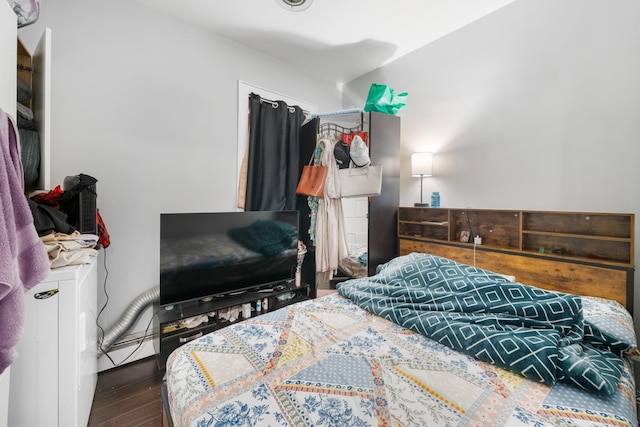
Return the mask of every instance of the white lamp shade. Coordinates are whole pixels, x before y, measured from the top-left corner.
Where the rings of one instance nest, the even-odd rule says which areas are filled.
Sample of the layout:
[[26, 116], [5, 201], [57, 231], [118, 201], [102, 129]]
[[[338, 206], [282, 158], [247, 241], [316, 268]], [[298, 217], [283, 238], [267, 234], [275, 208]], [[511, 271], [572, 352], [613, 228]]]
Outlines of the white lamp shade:
[[411, 172], [413, 176], [432, 176], [433, 172], [433, 154], [429, 152], [422, 152], [420, 153], [413, 153], [411, 157]]

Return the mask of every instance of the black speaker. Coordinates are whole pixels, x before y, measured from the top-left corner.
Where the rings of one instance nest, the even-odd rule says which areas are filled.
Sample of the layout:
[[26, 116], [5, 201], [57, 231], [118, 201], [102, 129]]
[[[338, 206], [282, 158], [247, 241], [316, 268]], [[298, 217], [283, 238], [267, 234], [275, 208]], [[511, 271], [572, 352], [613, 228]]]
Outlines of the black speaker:
[[62, 207], [65, 213], [68, 215], [67, 222], [73, 226], [82, 234], [98, 234], [97, 223], [97, 199], [96, 184], [97, 180], [87, 175], [80, 174], [75, 176], [69, 176], [64, 179], [63, 188], [66, 196], [64, 205]]

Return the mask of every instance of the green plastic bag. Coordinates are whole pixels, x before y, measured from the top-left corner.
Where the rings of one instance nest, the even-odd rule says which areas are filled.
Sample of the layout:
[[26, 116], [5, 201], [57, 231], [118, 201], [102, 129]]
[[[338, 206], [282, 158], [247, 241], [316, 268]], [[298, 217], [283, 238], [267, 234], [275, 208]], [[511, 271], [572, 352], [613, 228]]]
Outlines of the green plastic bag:
[[395, 94], [393, 89], [386, 85], [373, 83], [370, 88], [364, 109], [366, 111], [374, 111], [394, 115], [402, 108], [406, 105], [407, 92]]

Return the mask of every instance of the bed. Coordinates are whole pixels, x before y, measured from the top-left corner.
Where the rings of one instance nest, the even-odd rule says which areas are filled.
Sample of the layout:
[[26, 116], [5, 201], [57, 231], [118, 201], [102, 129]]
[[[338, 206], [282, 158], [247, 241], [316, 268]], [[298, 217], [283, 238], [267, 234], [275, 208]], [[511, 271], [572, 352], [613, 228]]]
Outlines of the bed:
[[[186, 344], [171, 354], [167, 363], [165, 416], [176, 426], [268, 425], [273, 426], [367, 426], [371, 425], [434, 426], [462, 425], [579, 426], [638, 426], [632, 360], [638, 357], [632, 318], [620, 303], [600, 298], [567, 295], [515, 283], [501, 275], [436, 256], [411, 253], [379, 267], [375, 276], [341, 282], [337, 294], [302, 302], [237, 323]], [[529, 346], [525, 356], [538, 355], [541, 363], [519, 363], [518, 345]], [[471, 294], [489, 302], [484, 307], [489, 316], [479, 318], [483, 304], [463, 299]], [[528, 312], [528, 326], [513, 318], [519, 311]], [[522, 293], [530, 294], [531, 299], [515, 305]], [[467, 349], [478, 343], [488, 344], [482, 350]], [[575, 365], [581, 367], [578, 375], [569, 374]], [[546, 373], [550, 361], [558, 370]], [[481, 339], [469, 338], [475, 333], [484, 334]], [[552, 326], [539, 322], [544, 317]], [[507, 292], [507, 299], [495, 296]], [[441, 333], [447, 328], [454, 335]]]

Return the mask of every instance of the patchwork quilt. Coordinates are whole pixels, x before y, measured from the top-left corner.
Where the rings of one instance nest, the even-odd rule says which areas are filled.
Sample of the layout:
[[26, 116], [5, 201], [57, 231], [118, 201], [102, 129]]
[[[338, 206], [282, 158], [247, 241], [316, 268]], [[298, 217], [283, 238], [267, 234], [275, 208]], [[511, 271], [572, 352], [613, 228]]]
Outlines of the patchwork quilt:
[[420, 333], [455, 350], [460, 351], [527, 377], [532, 380], [550, 385], [563, 381], [594, 393], [609, 394], [615, 392], [623, 367], [622, 355], [636, 351], [635, 338], [625, 339], [611, 335], [583, 319], [582, 297], [553, 292], [517, 283], [511, 283], [501, 275], [430, 254], [412, 253], [395, 259], [379, 267], [375, 276], [347, 281], [338, 285], [339, 292], [366, 310]]
[[[608, 395], [598, 395], [561, 382], [552, 386], [529, 379], [451, 348], [425, 336], [367, 311], [340, 295], [334, 294], [322, 298], [300, 302], [226, 327], [184, 345], [172, 353], [167, 363], [166, 382], [172, 419], [176, 426], [439, 426], [637, 426], [632, 365], [626, 357], [621, 358], [623, 368], [615, 391]], [[584, 297], [582, 307], [584, 317], [612, 335], [630, 338], [635, 336], [630, 315], [616, 302]]]

